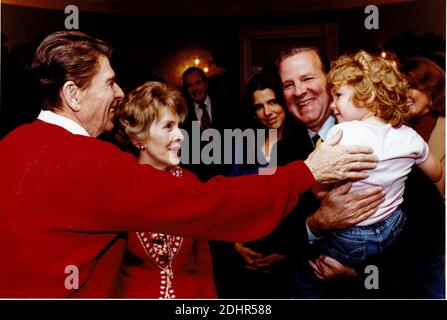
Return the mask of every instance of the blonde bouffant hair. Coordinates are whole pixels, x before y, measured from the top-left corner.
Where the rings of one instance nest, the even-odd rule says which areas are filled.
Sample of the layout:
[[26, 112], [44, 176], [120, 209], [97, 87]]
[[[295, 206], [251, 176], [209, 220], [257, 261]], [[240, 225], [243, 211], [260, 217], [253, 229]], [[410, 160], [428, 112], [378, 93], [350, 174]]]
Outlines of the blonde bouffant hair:
[[[357, 107], [366, 108], [376, 116], [382, 119], [396, 128], [400, 127], [404, 122], [404, 117], [408, 110], [406, 103], [406, 97], [408, 85], [404, 77], [399, 73], [396, 62], [379, 56], [370, 54], [364, 51], [360, 51], [354, 54], [341, 56], [331, 64], [331, 69], [328, 75], [328, 79], [327, 84], [330, 91], [339, 88], [344, 85], [354, 86], [355, 92], [353, 99], [353, 104]], [[371, 98], [375, 93], [375, 99]]]
[[184, 121], [187, 115], [187, 107], [186, 102], [181, 93], [178, 89], [174, 88], [160, 82], [148, 81], [129, 93], [120, 104], [117, 109], [114, 119], [116, 131], [115, 132], [115, 137], [123, 148], [135, 154], [138, 154], [137, 144], [148, 140], [150, 126], [159, 119], [160, 115], [162, 109], [167, 108], [179, 116], [180, 122]]

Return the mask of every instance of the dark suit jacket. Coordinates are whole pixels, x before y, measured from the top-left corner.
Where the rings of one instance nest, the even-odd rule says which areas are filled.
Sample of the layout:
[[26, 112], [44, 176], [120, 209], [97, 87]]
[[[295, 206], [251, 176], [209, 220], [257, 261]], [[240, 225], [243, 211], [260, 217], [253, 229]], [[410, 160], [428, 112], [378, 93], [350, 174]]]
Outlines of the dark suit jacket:
[[[289, 247], [287, 249], [290, 256], [308, 254], [310, 253], [310, 249], [306, 225], [306, 218], [317, 210], [320, 205], [320, 200], [315, 198], [311, 190], [300, 196], [300, 201], [289, 216], [290, 216], [287, 227], [293, 231], [288, 233], [290, 237], [287, 241]], [[297, 133], [290, 137], [282, 140], [278, 142], [278, 164], [283, 165], [295, 160], [305, 160], [314, 149], [313, 145], [307, 132], [307, 129], [303, 127], [299, 127]]]
[[[226, 124], [224, 111], [226, 106], [216, 98], [210, 96], [211, 106], [211, 110], [212, 128], [220, 130], [224, 128]], [[182, 127], [184, 129], [188, 132], [191, 132], [192, 121], [198, 121], [193, 102], [188, 100], [188, 115], [183, 124]]]
[[[300, 196], [299, 203], [294, 209], [279, 225], [270, 235], [256, 241], [249, 243], [245, 243], [246, 246], [264, 254], [279, 253], [292, 256], [298, 253], [302, 254], [303, 250], [308, 250], [308, 238], [306, 224], [306, 220], [307, 216], [315, 211], [319, 206], [319, 202], [310, 191]], [[285, 165], [296, 160], [305, 160], [309, 154], [313, 151], [313, 146], [310, 140], [306, 129], [302, 127], [298, 127], [294, 131], [292, 135], [281, 140], [275, 145], [277, 153], [277, 162], [279, 166]], [[241, 170], [249, 170], [251, 167], [247, 166]]]
[[[182, 163], [182, 166], [186, 169], [196, 174], [201, 181], [206, 181], [217, 175], [226, 175], [231, 167], [223, 165], [224, 155], [223, 145], [223, 140], [221, 144], [221, 154], [220, 163], [212, 164], [204, 164], [201, 159], [200, 164], [192, 164], [192, 143], [193, 139], [200, 139], [200, 137], [194, 136], [193, 137], [192, 126], [193, 121], [198, 121], [193, 102], [188, 99], [188, 116], [180, 128], [185, 129], [189, 136], [189, 159], [188, 163]], [[211, 114], [212, 124], [211, 128], [218, 130], [222, 139], [225, 128], [233, 129], [233, 126], [230, 119], [228, 119], [227, 114], [231, 115], [231, 113], [224, 112], [229, 109], [228, 105], [225, 101], [210, 96], [211, 106]], [[200, 143], [202, 152], [203, 147], [210, 143], [205, 141]], [[182, 149], [187, 147], [186, 142], [182, 145]]]

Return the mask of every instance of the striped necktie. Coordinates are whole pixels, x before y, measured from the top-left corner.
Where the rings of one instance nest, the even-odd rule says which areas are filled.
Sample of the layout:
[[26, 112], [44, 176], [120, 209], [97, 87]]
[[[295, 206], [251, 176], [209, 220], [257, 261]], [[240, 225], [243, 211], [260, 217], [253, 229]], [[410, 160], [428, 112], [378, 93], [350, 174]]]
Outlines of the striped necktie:
[[315, 149], [316, 148], [323, 142], [323, 139], [319, 136], [318, 132], [311, 140], [312, 140], [312, 143]]
[[199, 107], [202, 111], [202, 115], [200, 121], [201, 129], [204, 130], [205, 130], [211, 127], [211, 120], [209, 114], [207, 110], [207, 105], [204, 103], [203, 103], [199, 105]]

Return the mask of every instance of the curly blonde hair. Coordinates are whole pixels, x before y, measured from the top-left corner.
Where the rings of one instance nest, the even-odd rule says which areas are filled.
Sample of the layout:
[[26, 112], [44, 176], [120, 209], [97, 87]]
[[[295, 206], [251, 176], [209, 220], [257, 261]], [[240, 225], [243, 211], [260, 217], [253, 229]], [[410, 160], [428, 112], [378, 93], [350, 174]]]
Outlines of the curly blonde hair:
[[[354, 106], [366, 108], [376, 116], [382, 119], [396, 128], [400, 127], [404, 122], [404, 117], [408, 110], [406, 103], [406, 97], [408, 85], [404, 77], [399, 73], [396, 62], [379, 56], [370, 54], [364, 51], [360, 51], [354, 54], [341, 56], [331, 64], [331, 69], [328, 75], [327, 84], [329, 90], [337, 89], [344, 85], [354, 86], [355, 92], [353, 99]], [[375, 99], [370, 99], [373, 92], [375, 95]]]
[[115, 127], [115, 136], [121, 146], [132, 153], [137, 154], [136, 144], [146, 141], [149, 135], [150, 126], [160, 118], [160, 111], [164, 108], [168, 108], [179, 116], [180, 122], [184, 121], [187, 115], [187, 105], [185, 100], [180, 91], [174, 88], [160, 82], [148, 81], [132, 91], [127, 95], [117, 108], [114, 119]]

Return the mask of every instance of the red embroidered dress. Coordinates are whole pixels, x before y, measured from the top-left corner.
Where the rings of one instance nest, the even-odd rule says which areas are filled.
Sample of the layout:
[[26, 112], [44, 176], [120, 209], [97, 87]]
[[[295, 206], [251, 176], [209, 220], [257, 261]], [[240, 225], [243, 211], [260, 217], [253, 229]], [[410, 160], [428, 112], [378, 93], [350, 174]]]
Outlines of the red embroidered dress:
[[[212, 269], [212, 264], [207, 241], [153, 232], [136, 232], [130, 234], [121, 279], [121, 289], [118, 295], [124, 298], [158, 298], [163, 299], [186, 298], [216, 298]], [[171, 171], [172, 176], [182, 177], [183, 173], [182, 169], [178, 167]]]
[[181, 245], [183, 241], [183, 238], [179, 236], [168, 235], [160, 233], [142, 232], [136, 232], [137, 235], [148, 257], [152, 263], [160, 269], [160, 299], [172, 299], [176, 297], [175, 295], [173, 283], [174, 274], [173, 269], [173, 263], [176, 256], [180, 250]]

